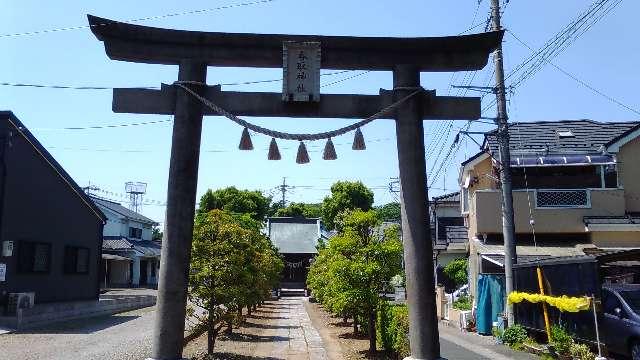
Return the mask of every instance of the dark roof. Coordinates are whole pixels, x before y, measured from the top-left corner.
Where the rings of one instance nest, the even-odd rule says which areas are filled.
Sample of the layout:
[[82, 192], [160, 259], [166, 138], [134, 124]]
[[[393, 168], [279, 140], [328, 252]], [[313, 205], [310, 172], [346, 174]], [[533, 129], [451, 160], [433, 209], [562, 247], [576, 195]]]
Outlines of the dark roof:
[[142, 253], [146, 256], [161, 256], [161, 243], [155, 241], [147, 240], [137, 241], [133, 240], [132, 242], [134, 249]]
[[116, 202], [91, 196], [89, 197], [99, 206], [106, 208], [121, 215], [125, 217], [139, 222], [155, 225], [159, 224], [157, 222], [127, 208]]
[[460, 192], [455, 192], [451, 193], [445, 194], [435, 197], [432, 198], [433, 202], [439, 202], [437, 203], [448, 202], [460, 202]]
[[103, 250], [115, 251], [116, 250], [137, 250], [145, 256], [154, 256], [152, 257], [160, 256], [161, 252], [161, 243], [149, 240], [131, 240], [126, 237], [110, 236], [105, 236], [103, 240], [103, 244], [102, 246]]
[[591, 224], [606, 224], [604, 225], [613, 224], [640, 224], [640, 217], [634, 216], [585, 216], [583, 219], [584, 223], [588, 225]]
[[317, 253], [316, 245], [321, 236], [319, 223], [319, 219], [294, 218], [288, 217], [272, 217], [268, 219], [268, 235], [272, 242], [278, 249], [280, 253], [287, 254], [297, 253], [312, 254]]
[[[519, 264], [535, 262], [546, 259], [551, 258], [551, 255], [518, 255], [517, 259]], [[496, 262], [500, 263], [500, 267], [504, 265], [504, 255], [500, 254], [482, 254], [481, 257], [490, 259]]]
[[101, 210], [97, 207], [80, 187], [73, 179], [37, 139], [17, 117], [10, 111], [0, 111], [0, 119], [4, 121], [5, 120], [22, 136], [32, 145], [34, 149], [53, 169], [87, 207], [103, 222], [104, 222], [108, 219]]
[[[595, 154], [602, 153], [602, 147], [638, 126], [639, 122], [599, 122], [591, 120], [564, 120], [560, 121], [542, 121], [513, 123], [509, 125], [511, 155], [557, 154]], [[496, 138], [496, 129], [485, 134], [485, 146], [493, 154], [498, 154], [498, 146]], [[562, 130], [569, 131], [575, 136], [561, 138], [557, 133]]]
[[[624, 250], [604, 251], [588, 255], [578, 256], [549, 257], [538, 262], [536, 262], [536, 265], [549, 265], [560, 264], [579, 263], [596, 262], [600, 264], [605, 264], [617, 261], [632, 261], [640, 258], [640, 249], [631, 249], [629, 250]], [[523, 267], [531, 266], [532, 261], [520, 261], [520, 255], [518, 255], [518, 264], [514, 264], [514, 268]]]

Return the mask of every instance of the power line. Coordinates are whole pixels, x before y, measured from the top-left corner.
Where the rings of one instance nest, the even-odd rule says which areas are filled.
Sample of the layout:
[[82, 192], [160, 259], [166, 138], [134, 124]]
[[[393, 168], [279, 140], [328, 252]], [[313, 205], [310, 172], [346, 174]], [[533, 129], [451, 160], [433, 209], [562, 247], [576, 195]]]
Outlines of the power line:
[[[625, 104], [609, 95], [606, 94], [590, 85], [576, 76], [557, 65], [550, 60], [545, 59], [546, 62], [562, 73], [593, 92], [615, 104], [620, 106], [640, 116], [640, 111], [631, 107], [631, 106]], [[517, 36], [510, 30], [507, 30], [508, 33], [521, 44], [533, 52], [535, 52], [535, 50]]]
[[[157, 20], [179, 16], [201, 14], [222, 10], [269, 3], [273, 2], [278, 0], [258, 0], [256, 1], [239, 3], [210, 8], [201, 9], [178, 12], [160, 15], [137, 18], [122, 21], [124, 22], [133, 23]], [[87, 29], [93, 27], [104, 26], [108, 24], [95, 24], [91, 25], [85, 25], [65, 27], [56, 28], [41, 30], [22, 32], [0, 34], [0, 38], [20, 37], [44, 34], [70, 31], [75, 30]]]
[[[138, 89], [143, 89], [158, 90], [162, 87], [154, 86], [117, 87], [109, 86], [79, 86], [71, 85], [49, 84], [25, 83], [4, 82], [0, 82], [0, 86], [13, 87], [39, 88], [44, 89], [84, 90], [113, 90], [117, 88]], [[218, 85], [225, 86], [236, 86], [256, 84], [265, 83], [280, 82], [284, 79], [278, 78], [276, 79], [271, 79], [248, 81], [242, 82], [222, 83]], [[323, 73], [319, 74], [322, 76], [330, 76], [337, 75], [349, 72], [353, 72], [353, 70], [343, 70], [333, 72]], [[365, 75], [361, 73], [351, 77], [323, 85], [323, 87], [329, 86], [339, 82], [345, 81], [358, 76]]]

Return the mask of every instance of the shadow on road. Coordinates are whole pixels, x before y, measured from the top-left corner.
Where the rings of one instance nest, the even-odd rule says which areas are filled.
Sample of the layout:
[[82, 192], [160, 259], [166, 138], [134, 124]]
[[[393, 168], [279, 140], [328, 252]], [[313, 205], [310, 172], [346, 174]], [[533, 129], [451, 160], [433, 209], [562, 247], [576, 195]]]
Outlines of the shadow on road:
[[260, 357], [241, 355], [230, 353], [224, 352], [222, 353], [214, 353], [213, 357], [210, 359], [217, 360], [285, 360], [284, 358], [274, 357], [268, 356], [270, 357]]
[[284, 336], [265, 336], [249, 334], [238, 333], [234, 333], [226, 336], [225, 335], [225, 339], [232, 341], [245, 342], [288, 342], [291, 338]]
[[32, 329], [28, 329], [22, 330], [16, 333], [23, 334], [90, 334], [99, 331], [137, 319], [140, 316], [124, 316], [112, 315], [110, 316], [103, 316], [86, 319], [79, 319], [55, 323]]
[[297, 328], [297, 326], [282, 325], [278, 325], [260, 324], [247, 321], [246, 321], [241, 325], [244, 327], [250, 328], [271, 329], [288, 329]]

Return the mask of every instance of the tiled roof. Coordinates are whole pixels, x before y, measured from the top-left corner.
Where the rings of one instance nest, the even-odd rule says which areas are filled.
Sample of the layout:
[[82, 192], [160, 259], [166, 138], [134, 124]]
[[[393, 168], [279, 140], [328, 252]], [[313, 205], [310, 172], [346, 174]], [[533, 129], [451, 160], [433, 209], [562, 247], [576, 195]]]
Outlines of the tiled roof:
[[[509, 129], [511, 155], [532, 155], [544, 153], [553, 154], [594, 154], [603, 152], [601, 147], [622, 134], [639, 125], [639, 122], [600, 122], [589, 120], [565, 120], [559, 121], [522, 122], [510, 124]], [[498, 146], [496, 138], [496, 130], [485, 133], [485, 145], [494, 154], [498, 154]], [[558, 131], [570, 131], [574, 137], [560, 137]]]
[[118, 250], [131, 249], [134, 247], [129, 240], [125, 237], [104, 237], [102, 247], [105, 250]]
[[104, 199], [98, 198], [91, 195], [91, 200], [99, 207], [105, 208], [117, 213], [129, 219], [144, 223], [153, 225], [157, 225], [157, 222], [127, 208], [118, 203]]
[[161, 245], [159, 242], [147, 240], [139, 241], [132, 240], [131, 242], [133, 245], [134, 249], [140, 252], [145, 256], [158, 257], [161, 255]]
[[135, 250], [143, 254], [143, 256], [158, 257], [161, 253], [161, 243], [155, 241], [145, 240], [131, 240], [125, 237], [104, 236], [102, 250]]
[[284, 254], [289, 253], [299, 253], [312, 254], [317, 253], [316, 245], [321, 235], [319, 229], [319, 219], [292, 218], [286, 217], [273, 217], [268, 219], [268, 235], [274, 245], [278, 248], [279, 252]]
[[458, 192], [452, 192], [454, 193], [450, 193], [435, 197], [431, 199], [435, 202], [441, 203], [444, 202], [460, 202], [460, 193]]

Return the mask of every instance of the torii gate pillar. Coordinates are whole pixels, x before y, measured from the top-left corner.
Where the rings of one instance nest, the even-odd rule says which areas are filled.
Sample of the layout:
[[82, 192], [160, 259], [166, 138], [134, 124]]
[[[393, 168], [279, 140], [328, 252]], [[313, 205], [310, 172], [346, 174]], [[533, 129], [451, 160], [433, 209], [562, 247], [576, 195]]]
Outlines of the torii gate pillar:
[[[172, 142], [168, 183], [166, 228], [162, 245], [157, 302], [157, 309], [154, 327], [154, 339], [152, 351], [152, 359], [180, 359], [182, 355], [185, 322], [189, 264], [191, 249], [190, 240], [193, 234], [194, 207], [196, 196], [203, 112], [201, 103], [188, 93], [181, 91], [176, 94]], [[179, 80], [206, 83], [207, 64], [203, 61], [182, 60], [179, 65]]]
[[[422, 102], [414, 96], [396, 110], [396, 131], [400, 181], [402, 227], [407, 301], [409, 316], [411, 358], [415, 360], [440, 358], [440, 351], [435, 298], [435, 287], [433, 273], [433, 256], [428, 209], [428, 198], [423, 124], [422, 119]], [[415, 88], [420, 86], [420, 71], [416, 66], [400, 65], [393, 69], [393, 83], [397, 98], [405, 97]]]

